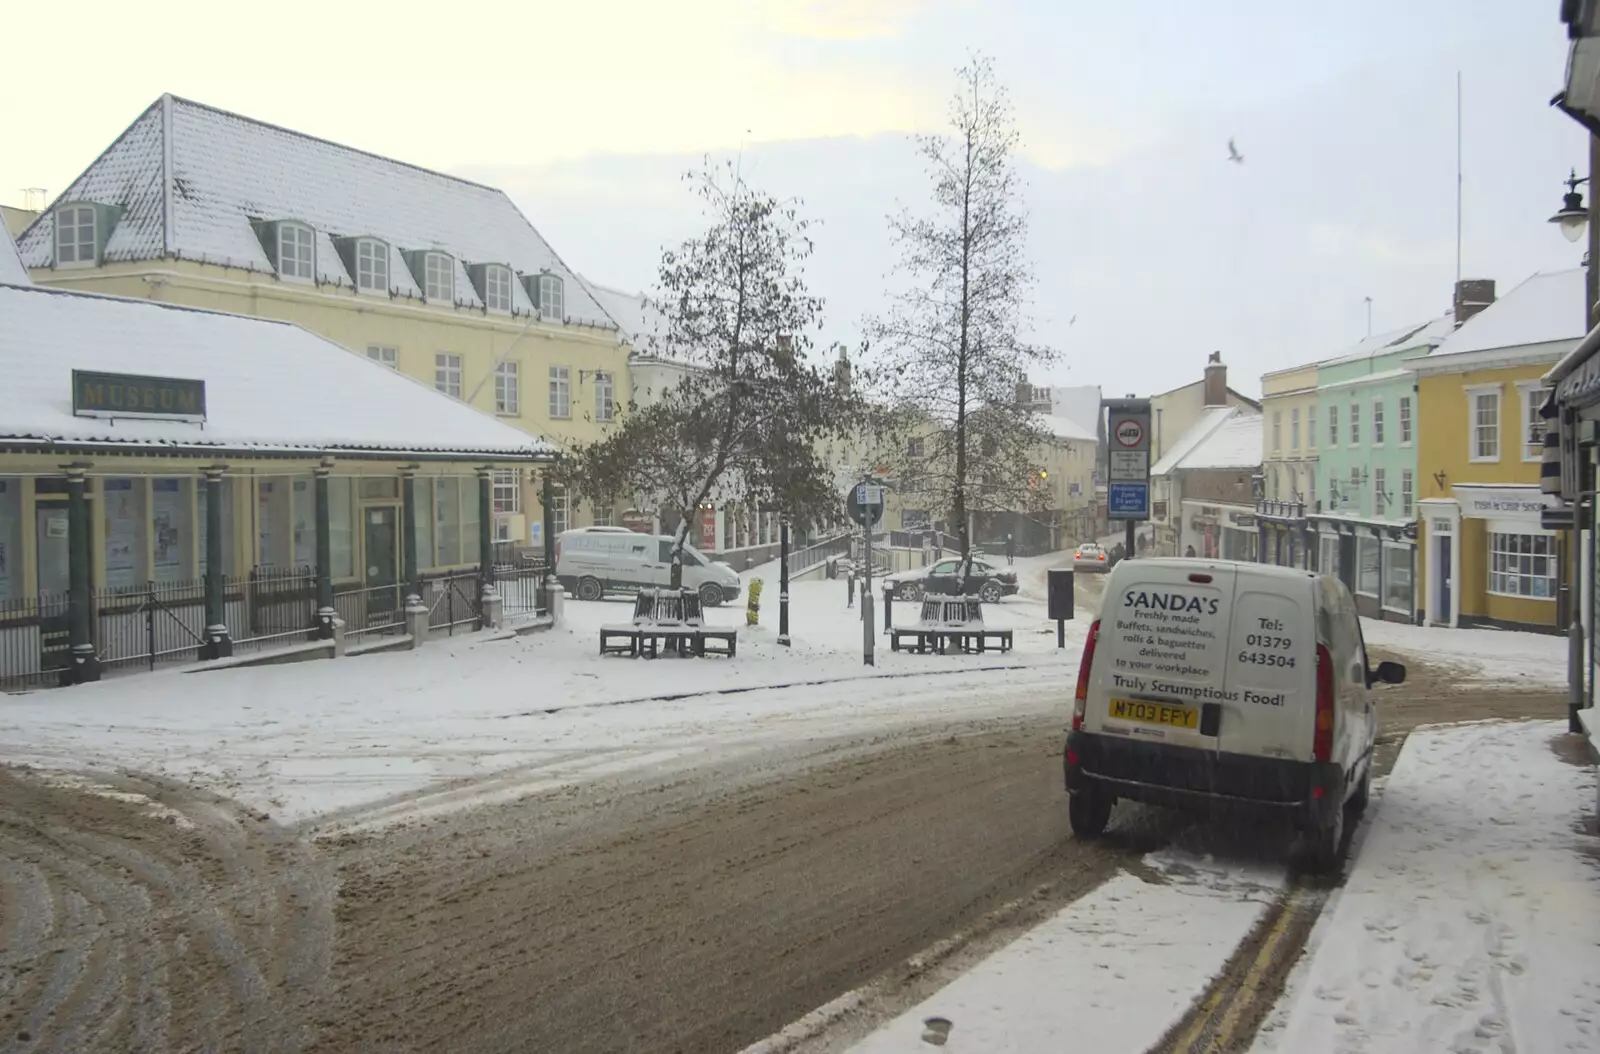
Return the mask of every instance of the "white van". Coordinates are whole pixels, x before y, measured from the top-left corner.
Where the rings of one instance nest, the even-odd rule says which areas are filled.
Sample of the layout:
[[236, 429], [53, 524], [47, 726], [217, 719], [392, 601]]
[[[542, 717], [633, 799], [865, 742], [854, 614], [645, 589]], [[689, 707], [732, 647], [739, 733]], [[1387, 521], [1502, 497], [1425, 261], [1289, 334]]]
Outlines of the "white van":
[[[673, 537], [642, 534], [622, 527], [589, 527], [570, 530], [558, 535], [555, 548], [556, 574], [561, 585], [580, 600], [599, 601], [609, 594], [635, 592], [641, 588], [670, 586]], [[682, 586], [698, 590], [704, 606], [716, 606], [739, 597], [743, 585], [734, 569], [685, 545], [682, 556]]]
[[1346, 810], [1356, 816], [1366, 806], [1379, 719], [1368, 689], [1376, 682], [1403, 683], [1405, 666], [1387, 661], [1369, 669], [1355, 603], [1344, 585], [1332, 576], [1259, 564], [1179, 558], [1144, 558], [1119, 562], [1108, 577], [1101, 617], [1092, 624], [1080, 667], [1064, 761], [1072, 828], [1081, 838], [1101, 835], [1117, 798], [1168, 807], [1285, 814], [1307, 835], [1313, 862], [1320, 867], [1336, 867], [1343, 842]]

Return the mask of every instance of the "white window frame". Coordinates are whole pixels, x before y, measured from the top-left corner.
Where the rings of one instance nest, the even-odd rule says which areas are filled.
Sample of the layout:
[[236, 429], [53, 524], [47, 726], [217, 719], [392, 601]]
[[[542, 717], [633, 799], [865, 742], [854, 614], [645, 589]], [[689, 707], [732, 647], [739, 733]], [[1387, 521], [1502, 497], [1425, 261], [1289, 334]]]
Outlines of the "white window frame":
[[1307, 408], [1306, 433], [1306, 450], [1309, 452], [1317, 450], [1317, 442], [1316, 423], [1317, 419], [1316, 406], [1312, 405]]
[[560, 321], [564, 319], [564, 283], [558, 275], [542, 274], [538, 276], [537, 287], [539, 295], [537, 307], [542, 318]]
[[1328, 482], [1329, 489], [1328, 494], [1328, 504], [1329, 512], [1337, 509], [1339, 505], [1338, 492], [1338, 480], [1330, 471]]
[[486, 309], [493, 312], [510, 314], [513, 304], [513, 294], [512, 289], [514, 281], [513, 271], [502, 265], [490, 264], [484, 268], [484, 297]]
[[595, 506], [592, 515], [592, 526], [615, 526], [615, 510], [611, 507]]
[[569, 366], [561, 365], [550, 365], [548, 372], [548, 416], [552, 419], [571, 419], [571, 370]]
[[[1378, 600], [1381, 605], [1382, 575], [1383, 559], [1382, 555], [1383, 544], [1381, 539], [1368, 535], [1357, 535], [1354, 548], [1355, 563], [1352, 578], [1355, 584], [1354, 592], [1358, 595]], [[1374, 585], [1374, 591], [1367, 591], [1362, 580], [1362, 562], [1363, 543], [1369, 543], [1378, 547], [1378, 568], [1377, 581]]]
[[423, 279], [423, 289], [425, 300], [454, 303], [455, 260], [448, 253], [429, 251], [424, 254]]
[[1292, 451], [1299, 451], [1301, 447], [1301, 434], [1300, 430], [1301, 422], [1301, 413], [1299, 407], [1291, 408], [1290, 438]]
[[435, 390], [457, 399], [462, 398], [463, 386], [463, 370], [462, 355], [453, 353], [437, 352], [435, 356]]
[[565, 488], [561, 486], [557, 486], [552, 489], [553, 502], [550, 511], [552, 526], [552, 534], [558, 537], [570, 528], [571, 512], [570, 498]]
[[366, 354], [368, 358], [398, 372], [398, 351], [396, 347], [380, 345], [368, 345]]
[[1399, 446], [1406, 448], [1413, 446], [1413, 438], [1414, 424], [1412, 412], [1412, 400], [1410, 395], [1399, 396], [1398, 402]]
[[1329, 408], [1328, 416], [1329, 438], [1328, 442], [1331, 449], [1338, 446], [1339, 429], [1338, 404], [1331, 404]]
[[[316, 232], [308, 225], [299, 222], [281, 221], [276, 226], [276, 251], [278, 276], [284, 280], [298, 282], [314, 282], [316, 273]], [[302, 257], [300, 249], [305, 249]]]
[[1385, 400], [1379, 396], [1372, 401], [1372, 420], [1373, 446], [1383, 446], [1386, 440], [1385, 431]]
[[595, 376], [595, 413], [597, 421], [608, 422], [615, 419], [615, 385], [611, 374], [605, 371], [596, 371]]
[[[1490, 522], [1487, 536], [1486, 592], [1492, 595], [1519, 599], [1556, 600], [1559, 571], [1554, 533], [1538, 529]], [[1519, 553], [1514, 546], [1506, 549], [1504, 540], [1515, 538], [1544, 539], [1545, 554]], [[1545, 559], [1546, 572], [1542, 577], [1532, 571], [1532, 560]], [[1530, 592], [1508, 591], [1504, 586], [1527, 581]], [[1543, 596], [1531, 591], [1533, 583], [1542, 579], [1546, 582], [1546, 592]], [[1496, 555], [1505, 555], [1508, 563], [1507, 570], [1496, 572]], [[1530, 569], [1526, 572], [1509, 566], [1510, 561], [1528, 560]], [[1513, 527], [1509, 530], [1496, 530], [1495, 527]]]
[[520, 374], [518, 361], [505, 359], [496, 365], [494, 381], [495, 414], [505, 416], [520, 416]]
[[[98, 212], [93, 205], [75, 203], [58, 207], [54, 213], [55, 266], [59, 269], [70, 269], [92, 267], [98, 263]], [[63, 230], [70, 230], [73, 236], [70, 242], [63, 242]], [[86, 247], [83, 234], [87, 229], [87, 242]], [[87, 214], [87, 226], [82, 220]], [[87, 258], [82, 252], [87, 247]]]
[[1344, 504], [1350, 504], [1358, 511], [1361, 506], [1361, 491], [1362, 487], [1358, 467], [1352, 466], [1349, 471], [1346, 483], [1347, 487]]
[[1274, 453], [1281, 451], [1281, 425], [1282, 413], [1280, 409], [1273, 412], [1272, 425], [1272, 443], [1271, 448]]
[[1409, 519], [1415, 515], [1415, 491], [1414, 472], [1410, 469], [1401, 469], [1401, 517]]
[[[1497, 463], [1501, 460], [1503, 420], [1503, 384], [1467, 385], [1464, 390], [1468, 405], [1468, 458], [1470, 463]], [[1479, 433], [1480, 425], [1478, 420], [1479, 398], [1492, 396], [1494, 401], [1495, 417], [1492, 427], [1494, 448], [1492, 454], [1480, 454]]]
[[356, 243], [354, 256], [356, 264], [356, 284], [358, 292], [387, 295], [390, 289], [389, 273], [390, 255], [389, 245], [381, 240], [372, 238], [359, 238]]
[[[1538, 415], [1551, 390], [1539, 381], [1518, 382], [1521, 410], [1519, 432], [1523, 463], [1541, 462], [1543, 458], [1543, 429], [1545, 422]], [[1535, 444], [1528, 438], [1536, 421], [1541, 426], [1540, 440]]]
[[1350, 447], [1360, 447], [1360, 402], [1352, 401], [1349, 405], [1349, 413], [1347, 423], [1348, 439], [1346, 444]]
[[508, 515], [520, 513], [522, 509], [522, 490], [519, 470], [514, 468], [491, 470], [491, 510], [498, 522]]
[[1387, 502], [1385, 497], [1386, 475], [1386, 467], [1374, 467], [1372, 471], [1373, 503], [1374, 515], [1380, 517], [1387, 516]]

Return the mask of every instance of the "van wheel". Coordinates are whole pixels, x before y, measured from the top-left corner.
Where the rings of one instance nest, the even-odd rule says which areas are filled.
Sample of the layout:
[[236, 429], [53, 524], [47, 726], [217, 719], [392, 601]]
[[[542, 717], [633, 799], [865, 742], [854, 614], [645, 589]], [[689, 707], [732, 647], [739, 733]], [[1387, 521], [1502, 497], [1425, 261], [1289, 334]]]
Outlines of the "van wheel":
[[578, 599], [582, 601], [600, 601], [603, 596], [603, 587], [599, 580], [592, 577], [586, 577], [579, 580], [576, 593]]
[[724, 597], [721, 589], [715, 584], [708, 583], [700, 586], [699, 593], [703, 607], [717, 607], [723, 603]]
[[1103, 834], [1109, 822], [1113, 801], [1110, 797], [1095, 793], [1079, 791], [1069, 794], [1069, 819], [1074, 835], [1081, 839], [1096, 839]]
[[1363, 815], [1370, 803], [1371, 764], [1370, 759], [1363, 773], [1361, 782], [1349, 801], [1348, 806], [1350, 813], [1353, 817], [1359, 817]]
[[1318, 874], [1335, 874], [1340, 870], [1345, 828], [1345, 808], [1335, 810], [1327, 825], [1308, 832], [1307, 869]]

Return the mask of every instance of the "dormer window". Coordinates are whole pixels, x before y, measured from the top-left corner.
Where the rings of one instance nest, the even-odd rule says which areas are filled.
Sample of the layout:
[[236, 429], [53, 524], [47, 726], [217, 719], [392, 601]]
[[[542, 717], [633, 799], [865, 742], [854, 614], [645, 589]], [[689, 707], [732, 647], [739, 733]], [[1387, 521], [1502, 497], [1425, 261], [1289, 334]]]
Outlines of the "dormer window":
[[90, 266], [95, 265], [97, 253], [96, 209], [91, 205], [69, 205], [57, 209], [55, 217], [56, 259], [57, 266]]
[[277, 268], [281, 278], [308, 281], [315, 279], [314, 259], [315, 241], [313, 229], [303, 224], [290, 222], [279, 222], [276, 227]]
[[355, 256], [356, 262], [356, 283], [359, 290], [386, 294], [390, 288], [389, 275], [389, 246], [380, 240], [368, 238], [357, 239]]
[[486, 306], [490, 311], [510, 312], [512, 308], [512, 288], [513, 278], [511, 270], [504, 266], [491, 264], [485, 267], [483, 281], [483, 298]]
[[453, 258], [442, 252], [426, 252], [424, 256], [424, 265], [423, 286], [426, 299], [453, 302], [454, 263]]
[[559, 320], [564, 317], [563, 291], [562, 280], [556, 276], [548, 274], [542, 274], [537, 277], [538, 297], [538, 307], [541, 315], [546, 318]]

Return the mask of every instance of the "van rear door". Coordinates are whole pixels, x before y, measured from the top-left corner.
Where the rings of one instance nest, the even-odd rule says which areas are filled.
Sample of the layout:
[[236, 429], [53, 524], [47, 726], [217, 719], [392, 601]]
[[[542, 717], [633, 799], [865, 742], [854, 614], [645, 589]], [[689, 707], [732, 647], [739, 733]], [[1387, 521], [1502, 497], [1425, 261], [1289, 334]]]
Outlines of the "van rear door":
[[1217, 731], [1225, 693], [1236, 568], [1228, 565], [1137, 560], [1123, 562], [1113, 569], [1104, 605], [1083, 726], [1088, 732], [1210, 750], [1218, 748]]
[[1226, 654], [1226, 692], [1217, 748], [1226, 753], [1304, 761], [1312, 759], [1315, 724], [1316, 603], [1313, 591], [1315, 579], [1244, 573], [1238, 577], [1234, 590], [1232, 627]]

